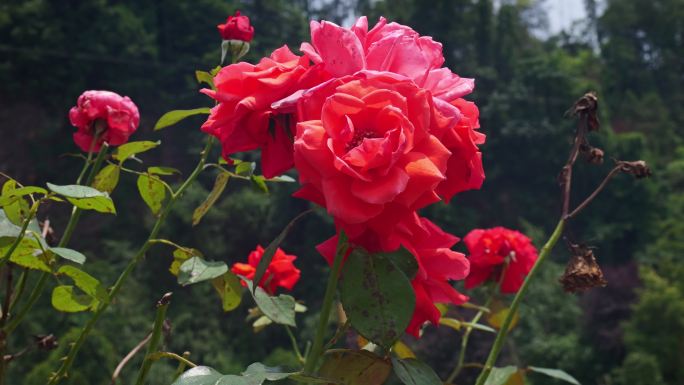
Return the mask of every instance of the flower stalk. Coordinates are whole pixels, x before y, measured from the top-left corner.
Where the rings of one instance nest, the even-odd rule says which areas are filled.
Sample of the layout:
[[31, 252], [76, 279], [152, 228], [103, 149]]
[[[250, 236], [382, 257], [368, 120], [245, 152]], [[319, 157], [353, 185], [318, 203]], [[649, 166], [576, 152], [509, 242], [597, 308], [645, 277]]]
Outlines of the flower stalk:
[[306, 361], [304, 366], [303, 373], [310, 376], [315, 371], [318, 359], [323, 353], [323, 341], [325, 336], [335, 294], [342, 264], [348, 248], [346, 236], [344, 232], [340, 232], [335, 258], [329, 276], [318, 325], [312, 347], [306, 357]]

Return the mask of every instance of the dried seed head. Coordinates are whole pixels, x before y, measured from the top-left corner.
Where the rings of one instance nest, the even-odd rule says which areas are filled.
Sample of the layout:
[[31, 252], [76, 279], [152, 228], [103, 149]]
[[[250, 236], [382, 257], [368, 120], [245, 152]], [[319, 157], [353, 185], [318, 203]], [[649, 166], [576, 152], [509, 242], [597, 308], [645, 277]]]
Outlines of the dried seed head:
[[607, 283], [591, 249], [583, 245], [571, 245], [571, 250], [573, 254], [566, 268], [564, 273], [559, 280], [563, 287], [564, 291], [571, 293], [581, 292], [596, 287], [604, 287]]
[[633, 175], [637, 178], [641, 178], [648, 177], [652, 175], [652, 173], [646, 162], [642, 160], [636, 161], [618, 161], [618, 165], [621, 171], [625, 173]]
[[588, 131], [598, 131], [600, 124], [597, 114], [598, 104], [598, 98], [594, 92], [587, 92], [584, 96], [577, 100], [571, 109], [565, 114], [572, 116], [577, 116], [586, 117], [587, 121], [587, 127]]

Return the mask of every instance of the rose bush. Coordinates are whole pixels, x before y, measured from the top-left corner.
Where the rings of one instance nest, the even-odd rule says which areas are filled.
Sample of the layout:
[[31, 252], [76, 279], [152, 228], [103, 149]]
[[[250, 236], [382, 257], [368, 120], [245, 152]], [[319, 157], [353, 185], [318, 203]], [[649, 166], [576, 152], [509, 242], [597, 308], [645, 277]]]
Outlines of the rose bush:
[[116, 146], [126, 143], [131, 134], [135, 132], [138, 127], [140, 118], [137, 106], [128, 97], [119, 95], [111, 91], [89, 90], [80, 95], [75, 106], [69, 111], [69, 117], [71, 124], [77, 128], [77, 132], [73, 134], [74, 142], [85, 152], [89, 152], [94, 139], [97, 135], [97, 140], [94, 145], [93, 151], [98, 152], [103, 142], [107, 142], [111, 146]]

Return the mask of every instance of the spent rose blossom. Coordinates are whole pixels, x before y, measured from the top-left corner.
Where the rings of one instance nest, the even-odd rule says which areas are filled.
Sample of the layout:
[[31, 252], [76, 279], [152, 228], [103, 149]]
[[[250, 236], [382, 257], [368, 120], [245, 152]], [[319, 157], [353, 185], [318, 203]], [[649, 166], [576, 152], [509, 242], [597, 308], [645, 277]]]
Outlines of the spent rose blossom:
[[237, 40], [247, 42], [251, 42], [254, 35], [254, 27], [251, 25], [249, 17], [241, 15], [240, 11], [238, 9], [234, 15], [229, 16], [224, 24], [219, 24], [217, 27], [223, 40]]
[[467, 234], [464, 241], [470, 253], [469, 257], [471, 268], [470, 273], [465, 281], [465, 287], [469, 289], [477, 286], [488, 280], [501, 281], [500, 289], [502, 293], [510, 294], [518, 291], [525, 278], [532, 268], [538, 256], [537, 251], [529, 238], [520, 232], [502, 227], [496, 227], [489, 229], [476, 229]]
[[200, 91], [216, 100], [218, 104], [211, 111], [209, 118], [202, 126], [202, 130], [216, 137], [221, 141], [224, 158], [229, 162], [229, 156], [238, 152], [261, 149], [262, 174], [268, 178], [279, 175], [291, 168], [293, 164], [292, 136], [296, 118], [293, 111], [274, 111], [271, 107], [272, 103], [304, 88], [308, 88], [321, 82], [317, 69], [310, 67], [309, 59], [292, 53], [287, 46], [283, 46], [255, 65], [244, 62], [233, 64], [222, 68], [214, 79], [216, 90], [204, 89]]
[[[293, 255], [286, 254], [282, 249], [278, 248], [275, 253], [271, 262], [267, 268], [265, 273], [259, 285], [268, 293], [272, 295], [275, 294], [277, 288], [280, 287], [291, 290], [300, 278], [300, 270], [294, 266], [294, 261], [297, 257]], [[256, 269], [264, 253], [264, 248], [259, 244], [255, 250], [249, 254], [247, 263], [236, 263], [232, 266], [231, 271], [238, 275], [244, 276], [249, 279], [253, 279], [256, 273]], [[242, 280], [243, 286], [247, 286]]]
[[385, 73], [359, 73], [353, 76], [333, 80], [303, 95], [298, 104], [301, 121], [298, 125], [294, 146], [295, 162], [302, 186], [296, 195], [324, 206], [343, 230], [353, 239], [369, 229], [385, 234], [390, 233], [397, 222], [423, 207], [440, 199], [434, 190], [444, 179], [448, 159], [451, 154], [441, 142], [429, 132], [443, 128], [436, 125], [456, 125], [454, 120], [439, 115], [428, 92], [419, 88], [411, 81]]
[[111, 91], [89, 90], [79, 96], [76, 106], [72, 107], [69, 113], [69, 118], [72, 125], [78, 128], [73, 135], [75, 143], [85, 152], [89, 151], [95, 135], [100, 134], [92, 151], [98, 152], [103, 142], [107, 142], [111, 146], [116, 146], [126, 143], [131, 135], [135, 132], [139, 124], [139, 112], [137, 106], [126, 96], [121, 96]]

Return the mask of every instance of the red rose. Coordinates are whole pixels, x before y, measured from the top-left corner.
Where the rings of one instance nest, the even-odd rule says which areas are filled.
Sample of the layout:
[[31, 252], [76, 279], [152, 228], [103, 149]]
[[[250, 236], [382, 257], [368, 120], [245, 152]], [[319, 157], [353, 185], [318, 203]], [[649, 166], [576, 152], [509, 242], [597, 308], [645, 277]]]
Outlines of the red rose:
[[89, 90], [80, 95], [77, 101], [77, 105], [71, 108], [69, 115], [70, 123], [77, 128], [77, 132], [73, 134], [74, 141], [85, 152], [89, 151], [97, 130], [101, 130], [100, 135], [92, 151], [98, 152], [103, 142], [107, 142], [111, 147], [126, 143], [130, 135], [139, 127], [139, 114], [137, 106], [127, 97], [108, 91]]
[[445, 232], [432, 222], [425, 218], [421, 218], [416, 214], [413, 219], [402, 226], [406, 239], [402, 242], [415, 256], [419, 266], [419, 270], [412, 282], [416, 298], [416, 306], [410, 323], [406, 331], [419, 338], [420, 329], [423, 324], [428, 321], [438, 326], [441, 315], [435, 303], [450, 303], [458, 305], [465, 303], [469, 298], [460, 293], [449, 283], [453, 280], [463, 280], [469, 273], [470, 263], [462, 253], [456, 252], [450, 249], [459, 241], [459, 238]]
[[219, 138], [222, 144], [224, 158], [229, 161], [229, 156], [237, 152], [262, 149], [262, 170], [265, 177], [270, 178], [281, 174], [293, 166], [292, 133], [296, 119], [289, 111], [275, 111], [270, 107], [273, 102], [290, 95], [296, 91], [320, 83], [316, 69], [310, 67], [308, 58], [294, 55], [286, 45], [272, 52], [271, 57], [264, 58], [256, 65], [243, 62], [227, 66], [221, 69], [214, 79], [216, 91], [205, 89], [201, 91], [219, 102], [211, 111], [209, 118], [202, 126], [202, 130]]
[[490, 229], [474, 229], [463, 239], [470, 253], [469, 258], [471, 266], [471, 271], [465, 281], [465, 287], [469, 289], [477, 286], [488, 280], [497, 282], [501, 280], [500, 292], [509, 294], [517, 292], [522, 284], [525, 278], [532, 268], [538, 256], [537, 251], [529, 238], [519, 232], [501, 227], [497, 227]]
[[[273, 295], [278, 287], [282, 287], [290, 291], [300, 278], [300, 270], [295, 267], [293, 263], [297, 256], [286, 254], [282, 249], [278, 248], [275, 253], [272, 260], [259, 284], [267, 293]], [[264, 251], [262, 246], [258, 245], [256, 249], [249, 254], [248, 263], [236, 263], [232, 266], [231, 271], [238, 275], [244, 276], [249, 279], [253, 279], [258, 265], [263, 255]], [[247, 286], [243, 281], [243, 286]]]
[[397, 78], [387, 73], [359, 73], [353, 76], [333, 80], [304, 94], [298, 102], [301, 121], [298, 125], [295, 143], [295, 163], [303, 186], [295, 195], [323, 205], [352, 239], [369, 230], [388, 235], [397, 223], [417, 210], [439, 200], [434, 190], [444, 179], [448, 159], [451, 154], [437, 138], [429, 133], [439, 124], [456, 124], [447, 118], [435, 120], [435, 115], [440, 113], [433, 107], [431, 95], [406, 78]]
[[217, 27], [223, 40], [238, 40], [246, 42], [251, 42], [254, 35], [254, 27], [251, 26], [249, 17], [241, 15], [239, 10], [233, 15], [228, 17], [225, 24], [219, 24]]

